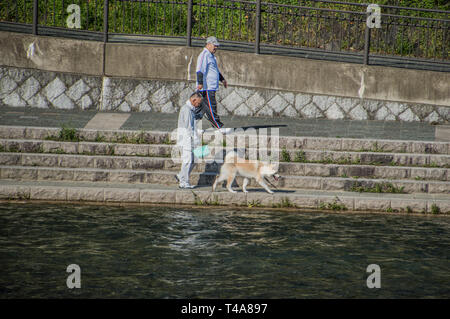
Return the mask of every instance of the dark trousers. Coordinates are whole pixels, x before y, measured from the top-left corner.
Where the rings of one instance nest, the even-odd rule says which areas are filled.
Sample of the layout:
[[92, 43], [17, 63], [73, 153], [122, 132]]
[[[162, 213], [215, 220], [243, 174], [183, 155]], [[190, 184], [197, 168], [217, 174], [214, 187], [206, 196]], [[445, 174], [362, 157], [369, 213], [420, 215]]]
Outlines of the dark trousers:
[[217, 103], [215, 97], [216, 91], [201, 91], [203, 98], [202, 102], [201, 107], [197, 108], [196, 113], [196, 119], [201, 119], [205, 113], [207, 118], [211, 123], [214, 128], [221, 128], [224, 124], [220, 120], [217, 110]]

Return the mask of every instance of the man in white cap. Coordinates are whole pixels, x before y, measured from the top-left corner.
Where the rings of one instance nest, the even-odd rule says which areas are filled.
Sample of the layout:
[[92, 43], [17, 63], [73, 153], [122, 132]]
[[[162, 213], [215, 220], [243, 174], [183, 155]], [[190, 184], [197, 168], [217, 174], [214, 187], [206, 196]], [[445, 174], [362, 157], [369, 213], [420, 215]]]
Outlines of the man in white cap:
[[201, 107], [196, 110], [196, 119], [201, 119], [205, 113], [207, 118], [215, 129], [222, 129], [223, 124], [220, 120], [217, 110], [217, 103], [214, 95], [219, 88], [219, 82], [222, 82], [225, 88], [227, 88], [227, 82], [219, 70], [214, 54], [219, 46], [220, 45], [216, 37], [212, 36], [207, 38], [205, 47], [198, 57], [196, 69], [197, 77], [197, 90], [201, 92], [203, 99]]

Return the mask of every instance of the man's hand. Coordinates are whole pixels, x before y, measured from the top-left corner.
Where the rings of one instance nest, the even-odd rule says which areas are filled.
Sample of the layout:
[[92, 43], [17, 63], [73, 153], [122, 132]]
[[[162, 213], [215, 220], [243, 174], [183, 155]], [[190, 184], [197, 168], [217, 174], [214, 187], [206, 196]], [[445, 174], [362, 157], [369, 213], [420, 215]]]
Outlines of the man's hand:
[[200, 83], [197, 87], [198, 92], [199, 91], [203, 89], [203, 85], [201, 84]]
[[227, 81], [225, 80], [222, 82], [225, 88], [227, 88], [228, 84], [227, 86]]

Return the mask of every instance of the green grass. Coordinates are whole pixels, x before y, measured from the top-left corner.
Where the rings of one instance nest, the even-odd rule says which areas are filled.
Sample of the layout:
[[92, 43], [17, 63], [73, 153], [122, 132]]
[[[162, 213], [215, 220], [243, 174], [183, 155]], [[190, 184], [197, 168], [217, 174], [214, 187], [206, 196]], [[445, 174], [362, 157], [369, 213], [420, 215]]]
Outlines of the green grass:
[[330, 203], [324, 203], [322, 202], [319, 207], [320, 209], [338, 211], [346, 211], [347, 209], [348, 208], [344, 204], [340, 202], [339, 198], [336, 197], [334, 201]]
[[10, 144], [8, 148], [8, 152], [10, 152], [15, 153], [20, 152], [19, 146], [16, 144]]
[[77, 142], [81, 141], [78, 131], [75, 128], [68, 126], [63, 125], [59, 133], [59, 135], [58, 137], [60, 141]]
[[216, 195], [214, 195], [213, 199], [210, 199], [211, 194], [207, 199], [203, 200], [202, 201], [198, 194], [196, 194], [193, 190], [192, 192], [194, 196], [194, 204], [198, 206], [217, 206], [221, 205], [220, 201], [218, 200], [218, 196]]
[[[90, 141], [102, 143], [105, 142], [115, 143], [132, 144], [151, 144], [151, 142], [146, 135], [145, 131], [141, 130], [141, 131], [132, 135], [125, 134], [121, 134], [116, 132], [113, 137], [108, 140], [105, 136], [98, 132], [93, 140], [92, 139], [82, 138], [79, 131], [75, 128], [71, 127], [68, 125], [63, 125], [59, 132], [57, 136], [51, 135], [44, 138], [45, 140], [49, 140], [65, 142], [73, 142]], [[170, 139], [168, 134], [162, 142], [163, 144], [170, 145], [175, 144]]]
[[275, 203], [271, 206], [274, 208], [293, 208], [297, 206], [291, 202], [288, 197], [283, 197], [279, 203]]
[[395, 186], [391, 183], [387, 182], [379, 183], [375, 183], [373, 187], [361, 185], [362, 184], [358, 182], [354, 182], [352, 186], [350, 190], [350, 191], [357, 192], [381, 193], [405, 193], [404, 191], [404, 187], [397, 187]]
[[440, 213], [440, 209], [434, 202], [431, 207], [431, 213], [434, 214], [438, 214]]
[[291, 162], [291, 158], [290, 154], [285, 147], [284, 149], [283, 147], [281, 154], [281, 160], [284, 162]]
[[251, 202], [247, 202], [247, 207], [251, 208], [256, 207], [261, 207], [262, 205], [261, 206], [261, 201], [259, 200], [252, 200]]
[[297, 151], [294, 159], [294, 162], [305, 163], [307, 162], [306, 156], [304, 151]]
[[77, 129], [72, 127], [68, 124], [63, 124], [57, 136], [51, 135], [44, 138], [46, 140], [60, 141], [67, 142], [79, 142], [83, 140], [79, 137], [79, 133]]

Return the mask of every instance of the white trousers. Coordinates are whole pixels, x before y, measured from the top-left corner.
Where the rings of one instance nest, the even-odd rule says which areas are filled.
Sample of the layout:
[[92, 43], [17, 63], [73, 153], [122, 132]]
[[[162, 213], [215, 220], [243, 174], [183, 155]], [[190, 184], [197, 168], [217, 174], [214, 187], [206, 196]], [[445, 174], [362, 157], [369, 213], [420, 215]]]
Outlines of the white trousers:
[[189, 177], [192, 170], [195, 164], [194, 161], [194, 155], [192, 149], [188, 148], [190, 149], [183, 148], [181, 151], [181, 160], [182, 160], [180, 172], [179, 172], [178, 176], [180, 183], [180, 184], [184, 184], [189, 183]]

